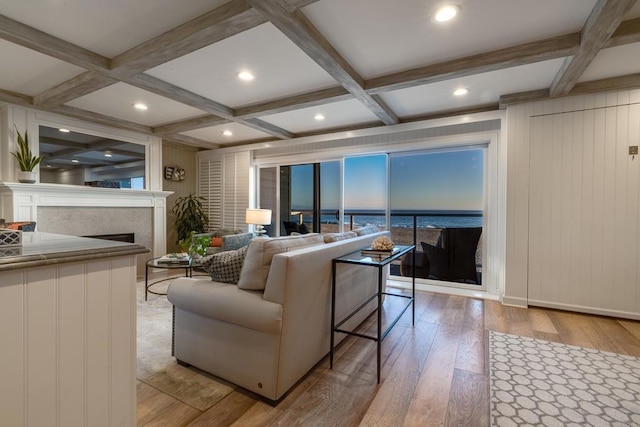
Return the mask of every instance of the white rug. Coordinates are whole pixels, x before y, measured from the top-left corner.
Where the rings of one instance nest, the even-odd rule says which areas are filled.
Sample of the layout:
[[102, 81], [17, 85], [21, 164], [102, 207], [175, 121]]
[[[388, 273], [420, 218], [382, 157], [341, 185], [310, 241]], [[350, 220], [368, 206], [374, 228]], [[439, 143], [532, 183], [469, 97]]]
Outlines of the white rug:
[[574, 346], [500, 333], [491, 331], [490, 336], [490, 355], [491, 425], [499, 426], [640, 426], [640, 358]]

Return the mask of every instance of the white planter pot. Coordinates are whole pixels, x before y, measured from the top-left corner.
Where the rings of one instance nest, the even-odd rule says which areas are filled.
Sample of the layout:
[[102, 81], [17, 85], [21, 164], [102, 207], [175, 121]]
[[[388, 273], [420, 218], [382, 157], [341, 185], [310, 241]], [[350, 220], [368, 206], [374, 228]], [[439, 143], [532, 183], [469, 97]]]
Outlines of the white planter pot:
[[22, 183], [35, 183], [37, 179], [37, 176], [36, 172], [30, 171], [19, 171], [18, 174], [18, 181]]

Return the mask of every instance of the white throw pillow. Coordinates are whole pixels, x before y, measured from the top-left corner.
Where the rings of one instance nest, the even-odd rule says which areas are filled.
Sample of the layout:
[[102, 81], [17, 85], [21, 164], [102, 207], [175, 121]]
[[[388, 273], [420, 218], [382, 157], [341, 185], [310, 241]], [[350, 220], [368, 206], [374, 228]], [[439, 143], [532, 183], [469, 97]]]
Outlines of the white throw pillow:
[[298, 236], [287, 236], [275, 238], [260, 238], [252, 239], [249, 245], [238, 283], [238, 288], [249, 290], [264, 290], [266, 285], [268, 275], [272, 259], [274, 255], [285, 252], [291, 249], [297, 249], [302, 247], [311, 246], [324, 243], [321, 235], [314, 233]]

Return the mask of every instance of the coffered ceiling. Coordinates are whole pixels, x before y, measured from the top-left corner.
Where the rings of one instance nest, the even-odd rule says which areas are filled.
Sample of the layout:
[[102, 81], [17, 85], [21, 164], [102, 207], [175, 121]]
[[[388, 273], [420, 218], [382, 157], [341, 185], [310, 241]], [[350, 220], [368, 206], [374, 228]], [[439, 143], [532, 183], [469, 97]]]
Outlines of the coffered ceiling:
[[[203, 148], [291, 138], [340, 130], [381, 126], [441, 116], [497, 109], [510, 103], [571, 94], [640, 86], [640, 5], [633, 0], [423, 0], [101, 0], [0, 0], [0, 102], [22, 105], [111, 126], [157, 135], [167, 140]], [[434, 10], [446, 3], [458, 5], [460, 14], [450, 22], [438, 23], [433, 18]], [[247, 70], [255, 76], [251, 82], [238, 79], [238, 72]], [[149, 106], [144, 112], [132, 107], [138, 101]], [[459, 87], [469, 90], [465, 96], [452, 95]], [[325, 120], [314, 119], [320, 113]]]

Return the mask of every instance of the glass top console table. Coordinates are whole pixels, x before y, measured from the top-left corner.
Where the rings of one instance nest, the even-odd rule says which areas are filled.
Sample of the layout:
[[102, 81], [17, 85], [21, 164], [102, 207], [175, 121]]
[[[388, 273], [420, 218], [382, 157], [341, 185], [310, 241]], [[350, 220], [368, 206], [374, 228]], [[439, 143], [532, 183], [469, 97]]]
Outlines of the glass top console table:
[[[393, 252], [388, 255], [364, 255], [361, 250], [336, 258], [332, 260], [332, 280], [331, 313], [330, 361], [330, 368], [333, 368], [334, 346], [334, 334], [338, 332], [372, 340], [377, 343], [377, 382], [380, 383], [381, 343], [409, 306], [412, 306], [412, 325], [414, 325], [415, 317], [415, 245], [396, 245]], [[353, 264], [365, 267], [378, 268], [378, 287], [376, 292], [366, 300], [357, 308], [336, 323], [335, 303], [336, 297], [336, 272], [338, 264]], [[411, 296], [383, 292], [383, 267], [409, 253], [413, 256], [412, 271], [412, 289]], [[374, 299], [377, 299], [377, 334], [373, 336], [342, 329], [340, 327]], [[391, 319], [386, 329], [382, 332], [382, 303], [383, 295], [407, 299], [406, 304], [395, 318]]]

